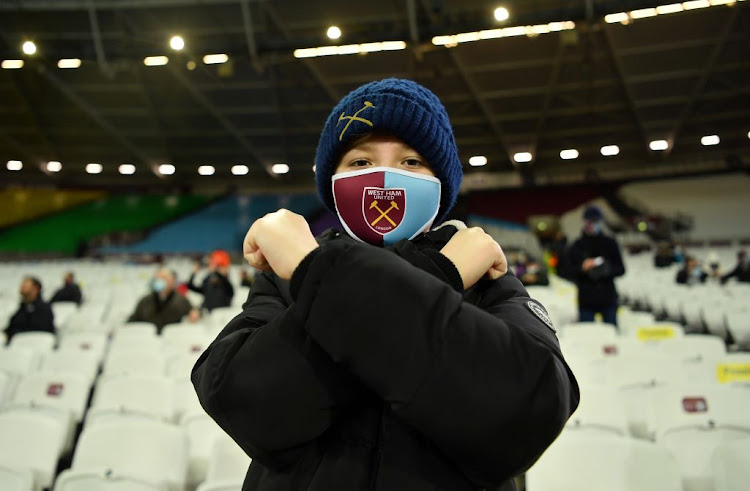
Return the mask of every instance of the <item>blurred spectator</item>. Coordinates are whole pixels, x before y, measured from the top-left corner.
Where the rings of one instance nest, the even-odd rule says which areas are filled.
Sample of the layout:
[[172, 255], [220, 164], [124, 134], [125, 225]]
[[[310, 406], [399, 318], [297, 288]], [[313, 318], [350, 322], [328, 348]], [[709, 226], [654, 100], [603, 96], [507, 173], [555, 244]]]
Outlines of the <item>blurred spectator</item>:
[[666, 242], [660, 242], [657, 246], [657, 250], [656, 254], [654, 258], [654, 266], [657, 268], [663, 268], [671, 266], [672, 264], [676, 262], [676, 256], [674, 246], [672, 243]]
[[731, 277], [736, 277], [738, 282], [750, 282], [750, 258], [745, 250], [740, 250], [737, 255], [738, 261], [736, 267], [729, 273], [721, 277], [722, 284], [727, 282]]
[[563, 276], [572, 280], [576, 283], [578, 290], [579, 320], [584, 323], [594, 321], [596, 313], [601, 313], [604, 322], [617, 325], [617, 315], [618, 297], [613, 278], [623, 275], [625, 271], [618, 244], [614, 239], [605, 235], [602, 229], [603, 214], [597, 206], [588, 206], [584, 212], [584, 227], [582, 235], [574, 242], [567, 252], [564, 264], [565, 272]]
[[36, 331], [42, 331], [55, 333], [54, 322], [54, 317], [50, 305], [43, 301], [41, 296], [42, 286], [40, 281], [36, 277], [28, 276], [22, 280], [19, 291], [21, 296], [21, 303], [18, 310], [11, 318], [5, 332], [9, 340], [17, 333]]
[[242, 270], [241, 275], [241, 286], [244, 287], [252, 287], [254, 280], [254, 275], [245, 270]]
[[549, 285], [549, 281], [546, 267], [545, 267], [544, 263], [533, 258], [527, 258], [524, 271], [519, 277], [524, 286], [538, 285], [543, 286]]
[[677, 284], [684, 284], [691, 285], [705, 282], [708, 275], [699, 265], [697, 260], [693, 257], [687, 256], [686, 258], [684, 267], [677, 273], [676, 280]]
[[74, 274], [71, 272], [67, 272], [64, 276], [64, 283], [62, 287], [56, 291], [50, 301], [50, 303], [61, 302], [74, 302], [79, 305], [82, 303], [82, 295], [80, 287], [75, 281]]
[[151, 292], [145, 296], [139, 301], [135, 310], [127, 322], [149, 322], [155, 324], [159, 332], [165, 325], [180, 322], [184, 316], [189, 315], [191, 321], [197, 314], [191, 314], [192, 308], [188, 300], [177, 292], [175, 274], [167, 269], [160, 269], [150, 283]]
[[211, 253], [209, 264], [209, 273], [204, 279], [200, 286], [195, 285], [195, 276], [200, 270], [200, 264], [196, 264], [193, 273], [190, 278], [188, 284], [189, 289], [203, 295], [204, 299], [202, 307], [210, 311], [218, 307], [223, 307], [230, 306], [234, 293], [234, 289], [228, 278], [231, 261], [228, 252], [221, 250], [217, 250]]
[[567, 243], [567, 239], [564, 233], [561, 229], [558, 229], [554, 236], [554, 240], [549, 244], [548, 248], [550, 256], [548, 263], [550, 272], [555, 273], [562, 276], [561, 271], [565, 271], [565, 266], [561, 264], [565, 259], [568, 244]]

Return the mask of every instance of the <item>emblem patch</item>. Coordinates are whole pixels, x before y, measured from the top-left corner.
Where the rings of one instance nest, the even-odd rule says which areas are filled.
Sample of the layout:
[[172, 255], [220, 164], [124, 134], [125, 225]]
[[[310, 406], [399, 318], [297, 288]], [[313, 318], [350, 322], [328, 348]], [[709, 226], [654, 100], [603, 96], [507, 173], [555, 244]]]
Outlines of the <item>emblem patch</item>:
[[369, 228], [373, 231], [382, 235], [392, 231], [400, 225], [404, 218], [406, 206], [406, 193], [404, 188], [387, 189], [375, 187], [364, 187], [362, 208], [365, 220]]
[[530, 312], [541, 321], [554, 332], [557, 332], [553, 325], [552, 321], [545, 309], [537, 302], [533, 300], [528, 300], [525, 305]]

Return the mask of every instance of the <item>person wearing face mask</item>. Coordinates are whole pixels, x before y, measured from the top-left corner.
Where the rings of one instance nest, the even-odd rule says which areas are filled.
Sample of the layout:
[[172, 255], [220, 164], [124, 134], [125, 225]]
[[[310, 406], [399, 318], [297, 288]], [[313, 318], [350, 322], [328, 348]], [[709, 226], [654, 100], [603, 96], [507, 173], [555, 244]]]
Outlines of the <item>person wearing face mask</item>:
[[724, 284], [732, 277], [736, 277], [738, 282], [750, 282], [750, 258], [745, 250], [740, 250], [737, 255], [738, 262], [734, 269], [725, 275], [721, 277], [721, 283]]
[[565, 265], [567, 269], [565, 276], [572, 279], [576, 284], [578, 291], [579, 322], [593, 322], [597, 313], [601, 315], [604, 322], [617, 326], [617, 317], [618, 297], [613, 278], [623, 275], [625, 270], [618, 244], [614, 239], [604, 234], [602, 226], [603, 216], [602, 211], [596, 206], [590, 205], [583, 212], [584, 226], [581, 236], [567, 250]]
[[253, 458], [242, 490], [268, 491], [285, 490], [514, 490], [512, 478], [527, 469], [555, 439], [578, 404], [578, 386], [561, 353], [551, 321], [543, 306], [530, 298], [517, 278], [508, 272], [506, 259], [499, 245], [481, 229], [445, 220], [455, 201], [463, 174], [446, 109], [431, 91], [409, 80], [388, 79], [363, 85], [343, 98], [329, 115], [320, 137], [315, 160], [317, 189], [324, 204], [341, 219], [344, 230], [328, 230], [315, 239], [303, 217], [286, 210], [271, 213], [253, 223], [244, 239], [244, 256], [258, 271], [243, 312], [230, 322], [198, 360], [191, 376], [203, 408]]
[[204, 295], [204, 301], [202, 307], [210, 312], [213, 308], [230, 306], [234, 293], [234, 289], [228, 278], [231, 261], [229, 254], [225, 251], [221, 250], [216, 250], [211, 253], [209, 260], [209, 272], [203, 280], [201, 285], [195, 285], [195, 276], [200, 270], [200, 263], [196, 264], [188, 282], [188, 289]]
[[12, 316], [5, 330], [8, 341], [16, 334], [24, 332], [40, 331], [56, 333], [54, 325], [54, 315], [49, 304], [43, 301], [41, 294], [42, 288], [41, 282], [36, 277], [28, 276], [22, 280], [19, 290], [21, 301], [19, 308]]
[[129, 317], [128, 322], [149, 322], [155, 324], [159, 332], [165, 325], [179, 322], [186, 316], [195, 317], [190, 302], [176, 291], [176, 281], [174, 273], [167, 269], [159, 269], [150, 283], [150, 293], [146, 295], [139, 301], [133, 314]]
[[677, 273], [676, 280], [678, 284], [694, 285], [695, 284], [704, 283], [709, 275], [701, 268], [698, 262], [694, 257], [688, 256], [686, 259], [684, 267]]

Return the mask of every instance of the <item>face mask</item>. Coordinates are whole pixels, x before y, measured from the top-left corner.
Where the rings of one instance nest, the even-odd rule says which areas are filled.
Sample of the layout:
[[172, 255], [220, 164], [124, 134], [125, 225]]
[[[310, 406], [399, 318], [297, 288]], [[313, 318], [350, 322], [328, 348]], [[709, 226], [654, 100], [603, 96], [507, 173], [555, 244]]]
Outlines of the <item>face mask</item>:
[[165, 290], [166, 286], [166, 282], [163, 279], [159, 278], [154, 278], [151, 283], [151, 290], [157, 293], [160, 293]]
[[440, 205], [441, 185], [437, 178], [401, 170], [386, 168], [373, 168], [333, 175], [332, 186], [337, 213], [347, 233], [357, 240], [378, 246], [391, 245], [403, 239], [410, 239], [429, 229], [436, 217]]
[[585, 228], [586, 233], [590, 235], [595, 235], [599, 234], [602, 230], [602, 226], [601, 223], [597, 222], [593, 222], [591, 223], [586, 225]]
[[691, 273], [693, 277], [697, 278], [701, 277], [703, 273], [702, 269], [698, 266], [697, 266], [693, 269], [692, 269]]

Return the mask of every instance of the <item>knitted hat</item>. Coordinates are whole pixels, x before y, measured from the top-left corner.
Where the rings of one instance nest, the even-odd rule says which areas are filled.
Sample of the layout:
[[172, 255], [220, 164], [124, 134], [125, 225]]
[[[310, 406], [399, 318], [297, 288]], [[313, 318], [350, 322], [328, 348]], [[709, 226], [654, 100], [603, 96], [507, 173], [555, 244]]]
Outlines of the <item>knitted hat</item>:
[[584, 210], [583, 217], [585, 220], [598, 221], [603, 219], [603, 213], [599, 207], [594, 205], [590, 205]]
[[446, 110], [435, 94], [415, 82], [403, 79], [391, 78], [363, 85], [351, 92], [341, 100], [328, 117], [320, 137], [315, 157], [317, 190], [322, 200], [328, 209], [335, 213], [335, 207], [331, 186], [331, 178], [349, 142], [371, 131], [382, 130], [391, 134], [411, 147], [424, 157], [442, 184], [440, 207], [435, 224], [441, 222], [455, 203], [462, 178], [462, 166], [458, 156], [454, 135]]

